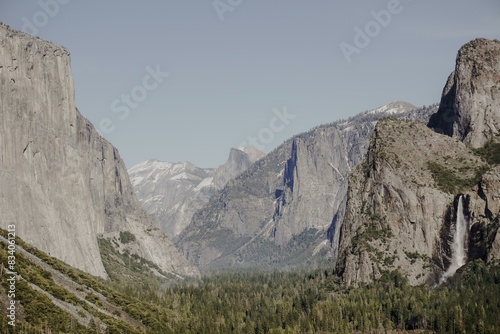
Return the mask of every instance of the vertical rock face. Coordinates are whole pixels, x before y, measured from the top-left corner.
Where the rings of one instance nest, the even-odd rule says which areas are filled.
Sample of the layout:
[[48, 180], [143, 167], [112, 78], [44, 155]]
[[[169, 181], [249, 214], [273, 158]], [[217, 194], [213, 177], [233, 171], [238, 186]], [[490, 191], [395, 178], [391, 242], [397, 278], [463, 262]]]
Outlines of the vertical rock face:
[[[448, 78], [438, 112], [431, 117], [428, 129], [421, 124], [391, 120], [379, 122], [372, 136], [369, 150], [364, 162], [355, 169], [350, 177], [345, 219], [341, 232], [339, 252], [338, 272], [342, 274], [347, 284], [354, 285], [375, 280], [385, 271], [397, 269], [406, 275], [412, 284], [437, 284], [451, 265], [453, 236], [457, 222], [457, 216], [463, 214], [467, 223], [466, 239], [467, 259], [482, 259], [487, 262], [499, 259], [500, 193], [500, 178], [498, 160], [500, 145], [491, 144], [482, 148], [487, 143], [497, 141], [499, 133], [500, 108], [498, 100], [498, 90], [500, 82], [500, 42], [480, 39], [467, 44], [459, 51], [455, 72]], [[457, 213], [459, 196], [464, 199], [463, 212]]]
[[360, 162], [367, 149], [370, 135], [377, 121], [384, 117], [418, 118], [427, 121], [431, 109], [409, 112], [416, 107], [400, 102], [396, 102], [354, 117], [347, 121], [341, 121], [319, 127], [289, 140], [252, 166], [244, 173], [228, 183], [226, 187], [212, 196], [208, 204], [195, 214], [192, 222], [179, 236], [176, 243], [192, 263], [205, 270], [224, 268], [259, 267], [286, 267], [304, 264], [331, 256], [335, 257], [338, 232], [343, 213], [347, 186], [347, 177], [351, 168]]
[[156, 223], [168, 236], [175, 238], [183, 231], [190, 222], [195, 212], [203, 207], [214, 193], [224, 187], [229, 180], [246, 171], [251, 164], [265, 155], [262, 151], [250, 147], [238, 149], [231, 149], [227, 162], [216, 169], [208, 168], [199, 168], [188, 162], [184, 163], [171, 163], [152, 160], [143, 162], [129, 169], [130, 178], [139, 199], [144, 209], [154, 217]]
[[500, 81], [500, 41], [495, 40], [477, 39], [465, 45], [458, 51], [455, 70], [450, 76], [444, 89], [439, 110], [430, 120], [429, 126], [438, 132], [460, 138], [468, 147], [477, 148], [483, 147], [500, 129]]
[[125, 167], [116, 149], [99, 135], [91, 124], [79, 114], [75, 107], [73, 79], [71, 74], [69, 52], [63, 48], [0, 25], [0, 220], [4, 224], [15, 224], [17, 233], [26, 241], [73, 266], [97, 276], [107, 277], [100, 255], [97, 239], [98, 235], [115, 236], [121, 231], [130, 231], [136, 235], [135, 247], [135, 253], [154, 262], [164, 271], [184, 274], [195, 273], [173, 246], [170, 241], [153, 229], [148, 217], [141, 209], [131, 187]]
[[335, 127], [320, 129], [312, 136], [297, 137], [293, 140], [289, 159], [285, 167], [282, 186], [278, 188], [280, 195], [277, 199], [273, 218], [274, 226], [274, 238], [276, 243], [281, 246], [288, 244], [293, 237], [301, 234], [304, 230], [311, 229], [326, 231], [330, 228], [334, 216], [341, 208], [347, 188], [347, 178], [351, 168], [358, 164], [363, 152], [366, 151], [367, 138], [372, 129], [370, 125], [358, 125], [354, 131], [347, 130]]
[[482, 259], [488, 263], [493, 261], [500, 260], [500, 171], [500, 165], [495, 165], [488, 170], [481, 178], [474, 191], [469, 193], [470, 236], [469, 245], [469, 257]]
[[[485, 163], [462, 143], [454, 139], [436, 133], [422, 124], [395, 120], [386, 120], [377, 124], [365, 161], [354, 170], [350, 177], [345, 221], [341, 231], [338, 268], [347, 284], [357, 284], [361, 282], [370, 282], [380, 277], [383, 271], [398, 269], [407, 276], [412, 284], [418, 284], [433, 280], [446, 270], [450, 260], [449, 247], [450, 230], [456, 216], [455, 193], [441, 187], [434, 178], [433, 173], [442, 168], [450, 179], [460, 176], [460, 180], [472, 180]], [[465, 181], [462, 189], [456, 189], [457, 193], [465, 193], [473, 188], [474, 181], [470, 181], [470, 187]]]
[[348, 177], [352, 168], [361, 162], [367, 150], [370, 136], [378, 120], [387, 117], [415, 119], [421, 121], [426, 121], [431, 109], [419, 110], [413, 105], [399, 100], [361, 114], [346, 122], [338, 122], [331, 126], [323, 126], [314, 131], [303, 136], [298, 136], [293, 139], [290, 155], [284, 170], [282, 182], [278, 188], [279, 196], [276, 201], [273, 219], [274, 226], [273, 231], [274, 242], [282, 247], [287, 245], [297, 236], [301, 235], [305, 231], [317, 231], [317, 240], [308, 240], [314, 247], [311, 255], [315, 255], [321, 250], [333, 251], [332, 256], [336, 257], [340, 224], [343, 220]]

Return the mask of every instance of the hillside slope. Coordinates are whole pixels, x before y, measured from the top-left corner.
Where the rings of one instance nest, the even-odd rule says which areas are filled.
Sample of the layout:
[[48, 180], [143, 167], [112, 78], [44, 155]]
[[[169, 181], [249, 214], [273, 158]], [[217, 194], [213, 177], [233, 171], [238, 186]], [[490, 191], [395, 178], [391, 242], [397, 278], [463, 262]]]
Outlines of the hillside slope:
[[[177, 320], [175, 312], [157, 306], [133, 296], [118, 291], [110, 286], [110, 282], [100, 279], [74, 268], [26, 243], [21, 238], [16, 238], [15, 287], [16, 315], [16, 327], [7, 324], [8, 319], [5, 312], [10, 299], [7, 295], [9, 288], [7, 280], [13, 274], [2, 265], [7, 262], [7, 232], [0, 228], [0, 297], [0, 305], [4, 311], [0, 312], [0, 332], [5, 333], [14, 333], [14, 329], [20, 329], [30, 333], [37, 333], [48, 328], [56, 333], [145, 333], [146, 331], [160, 333], [175, 333], [171, 328]], [[134, 284], [161, 282], [152, 272], [143, 267], [141, 271], [136, 273], [138, 280]], [[123, 273], [133, 271], [134, 266], [130, 266]], [[120, 288], [123, 292], [126, 281], [122, 281]], [[113, 261], [105, 261], [107, 265], [113, 265]]]

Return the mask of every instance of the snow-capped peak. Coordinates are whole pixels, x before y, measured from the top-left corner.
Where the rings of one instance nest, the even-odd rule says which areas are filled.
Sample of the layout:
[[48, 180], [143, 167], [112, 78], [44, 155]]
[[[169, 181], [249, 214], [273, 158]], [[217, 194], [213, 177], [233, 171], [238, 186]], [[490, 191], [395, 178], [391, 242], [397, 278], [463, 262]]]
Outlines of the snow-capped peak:
[[374, 114], [381, 113], [392, 114], [396, 114], [412, 110], [417, 108], [417, 107], [409, 103], [401, 101], [395, 101], [375, 109], [368, 112], [368, 114]]

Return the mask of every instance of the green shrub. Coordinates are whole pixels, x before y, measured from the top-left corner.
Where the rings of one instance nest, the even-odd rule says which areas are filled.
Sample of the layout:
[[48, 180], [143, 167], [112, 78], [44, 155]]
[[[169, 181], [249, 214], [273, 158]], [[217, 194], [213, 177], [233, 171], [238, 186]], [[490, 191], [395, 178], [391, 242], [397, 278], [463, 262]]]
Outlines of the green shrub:
[[95, 304], [99, 301], [100, 301], [99, 297], [96, 295], [92, 293], [90, 293], [86, 295], [85, 299], [90, 302], [94, 304]]
[[121, 231], [120, 234], [120, 241], [124, 244], [132, 242], [136, 240], [136, 238], [134, 234], [133, 234], [129, 231]]
[[432, 176], [438, 187], [441, 190], [448, 193], [455, 194], [468, 188], [472, 187], [477, 184], [480, 180], [483, 174], [488, 170], [488, 166], [482, 166], [476, 167], [474, 176], [469, 178], [462, 178], [457, 176], [454, 171], [437, 163], [433, 162], [428, 162], [427, 166], [432, 175]]
[[475, 148], [474, 153], [482, 158], [486, 161], [491, 165], [498, 164], [500, 164], [500, 143], [492, 142], [490, 140], [490, 142], [486, 144], [483, 148], [476, 149]]

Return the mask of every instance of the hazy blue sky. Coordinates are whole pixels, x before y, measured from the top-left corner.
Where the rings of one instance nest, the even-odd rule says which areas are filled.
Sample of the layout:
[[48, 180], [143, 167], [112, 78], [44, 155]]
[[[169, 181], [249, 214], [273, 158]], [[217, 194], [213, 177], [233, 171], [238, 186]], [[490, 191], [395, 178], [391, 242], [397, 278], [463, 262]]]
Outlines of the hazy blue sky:
[[[420, 106], [438, 102], [448, 74], [453, 70], [456, 53], [461, 45], [476, 37], [500, 38], [500, 1], [428, 0], [389, 0], [377, 1], [221, 0], [217, 2], [218, 13], [212, 0], [198, 1], [110, 1], [46, 0], [34, 1], [0, 0], [0, 20], [14, 28], [31, 33], [64, 46], [71, 52], [78, 108], [118, 148], [128, 167], [151, 157], [166, 161], [190, 161], [203, 167], [214, 167], [224, 162], [231, 147], [236, 147], [250, 136], [261, 137], [257, 142], [269, 151], [291, 136], [320, 124], [329, 122], [380, 106], [394, 100], [403, 100]], [[283, 124], [272, 111], [282, 111], [285, 106], [288, 113], [297, 116]], [[348, 62], [339, 45], [358, 47]], [[156, 75], [157, 81], [148, 74], [158, 69], [169, 76]], [[369, 37], [369, 41], [357, 36], [356, 27]], [[372, 12], [380, 13], [378, 24]]]

